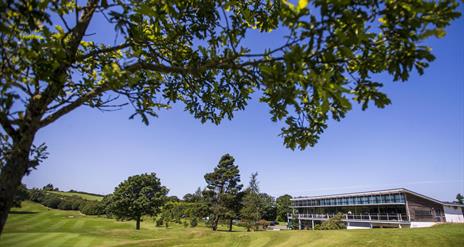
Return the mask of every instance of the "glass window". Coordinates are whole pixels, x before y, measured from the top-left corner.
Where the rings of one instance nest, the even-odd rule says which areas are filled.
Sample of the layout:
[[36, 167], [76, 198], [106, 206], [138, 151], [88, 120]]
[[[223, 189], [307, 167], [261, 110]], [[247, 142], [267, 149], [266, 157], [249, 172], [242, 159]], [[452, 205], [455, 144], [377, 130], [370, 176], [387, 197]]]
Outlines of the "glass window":
[[391, 195], [386, 195], [386, 201], [387, 203], [391, 203], [392, 202], [392, 198]]
[[364, 197], [362, 197], [363, 204], [368, 204], [368, 197], [366, 196]]
[[376, 203], [376, 199], [375, 196], [369, 196], [369, 204], [375, 204]]
[[402, 194], [395, 194], [394, 199], [395, 202], [398, 203], [404, 203], [404, 199]]
[[354, 198], [353, 197], [349, 197], [348, 200], [348, 204], [351, 205], [356, 204], [354, 202]]
[[405, 203], [405, 201], [404, 194], [400, 194], [400, 201], [401, 203]]

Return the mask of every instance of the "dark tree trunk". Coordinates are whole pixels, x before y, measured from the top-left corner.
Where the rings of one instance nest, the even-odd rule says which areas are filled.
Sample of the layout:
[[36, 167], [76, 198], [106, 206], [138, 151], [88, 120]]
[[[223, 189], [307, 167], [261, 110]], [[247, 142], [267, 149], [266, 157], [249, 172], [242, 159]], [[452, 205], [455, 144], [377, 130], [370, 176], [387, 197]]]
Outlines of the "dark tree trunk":
[[212, 222], [212, 230], [215, 231], [216, 231], [218, 226], [219, 218], [218, 216], [215, 216]]
[[140, 230], [140, 224], [141, 218], [139, 215], [136, 219], [136, 230]]
[[23, 177], [27, 172], [29, 164], [29, 156], [35, 133], [22, 133], [18, 139], [19, 140], [14, 141], [10, 155], [5, 159], [5, 166], [1, 168], [0, 177], [0, 235], [2, 233], [7, 220], [9, 211], [12, 206], [17, 189], [20, 184]]
[[231, 217], [229, 220], [229, 232], [232, 232], [233, 223], [233, 219]]

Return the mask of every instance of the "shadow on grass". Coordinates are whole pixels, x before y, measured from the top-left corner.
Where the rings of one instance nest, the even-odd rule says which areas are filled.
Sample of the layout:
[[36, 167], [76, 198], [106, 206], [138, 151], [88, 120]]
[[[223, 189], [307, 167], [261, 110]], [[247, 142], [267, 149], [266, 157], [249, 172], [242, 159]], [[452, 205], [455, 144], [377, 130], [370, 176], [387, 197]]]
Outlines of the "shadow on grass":
[[39, 212], [29, 211], [10, 211], [9, 214], [36, 214]]
[[222, 229], [218, 229], [215, 231], [220, 232], [242, 232], [238, 230], [233, 230], [231, 231]]

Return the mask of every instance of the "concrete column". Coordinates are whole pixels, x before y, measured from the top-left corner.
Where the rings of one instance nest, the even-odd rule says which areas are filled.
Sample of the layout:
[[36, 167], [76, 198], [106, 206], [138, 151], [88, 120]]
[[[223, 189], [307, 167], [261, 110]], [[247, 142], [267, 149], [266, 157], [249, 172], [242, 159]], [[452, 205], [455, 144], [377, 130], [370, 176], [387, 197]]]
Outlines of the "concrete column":
[[314, 230], [314, 220], [312, 220], [312, 230]]
[[300, 218], [298, 219], [299, 223], [299, 230], [303, 230], [302, 229], [301, 219]]

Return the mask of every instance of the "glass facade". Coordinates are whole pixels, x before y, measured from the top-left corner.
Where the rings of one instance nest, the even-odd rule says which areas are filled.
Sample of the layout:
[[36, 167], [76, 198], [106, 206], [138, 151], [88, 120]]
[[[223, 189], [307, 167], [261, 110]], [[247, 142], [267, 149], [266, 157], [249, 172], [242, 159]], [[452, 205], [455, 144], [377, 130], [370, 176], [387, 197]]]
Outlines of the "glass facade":
[[357, 196], [343, 197], [320, 199], [316, 199], [298, 200], [292, 201], [292, 207], [307, 207], [330, 206], [341, 206], [364, 205], [392, 204], [405, 204], [405, 196], [401, 193], [396, 193], [394, 194], [377, 195]]

